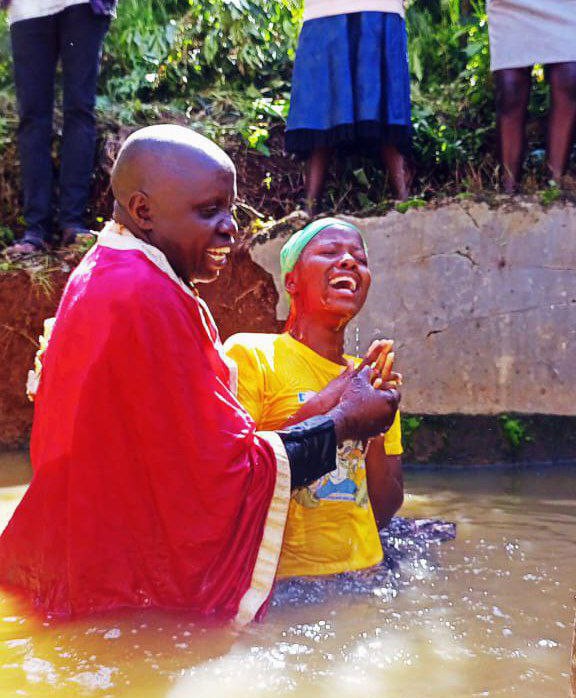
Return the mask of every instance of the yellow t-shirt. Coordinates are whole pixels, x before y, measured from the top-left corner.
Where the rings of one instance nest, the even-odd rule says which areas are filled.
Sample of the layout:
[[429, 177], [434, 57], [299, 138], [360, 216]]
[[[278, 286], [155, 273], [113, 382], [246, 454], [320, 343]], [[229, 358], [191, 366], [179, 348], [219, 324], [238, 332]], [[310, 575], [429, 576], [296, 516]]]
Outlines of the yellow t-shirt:
[[[383, 553], [374, 516], [368, 498], [365, 463], [361, 445], [347, 441], [338, 451], [337, 468], [308, 487], [296, 490], [291, 500], [278, 571], [279, 577], [332, 574], [369, 567], [382, 561]], [[252, 416], [259, 430], [276, 430], [314, 394], [322, 389], [343, 371], [343, 366], [329, 361], [287, 334], [246, 334], [233, 335], [225, 344], [225, 350], [238, 366], [238, 399]], [[400, 417], [398, 413], [394, 423], [385, 436], [385, 450], [388, 455], [402, 454]]]

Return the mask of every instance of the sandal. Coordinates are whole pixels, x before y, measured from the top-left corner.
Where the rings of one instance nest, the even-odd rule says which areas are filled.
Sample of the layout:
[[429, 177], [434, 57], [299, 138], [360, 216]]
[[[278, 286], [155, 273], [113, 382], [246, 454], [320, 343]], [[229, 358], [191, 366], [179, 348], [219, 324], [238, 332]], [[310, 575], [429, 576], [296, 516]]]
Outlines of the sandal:
[[4, 250], [3, 254], [11, 261], [16, 261], [26, 259], [45, 254], [48, 250], [47, 246], [42, 238], [33, 234], [26, 233], [21, 240], [11, 245]]

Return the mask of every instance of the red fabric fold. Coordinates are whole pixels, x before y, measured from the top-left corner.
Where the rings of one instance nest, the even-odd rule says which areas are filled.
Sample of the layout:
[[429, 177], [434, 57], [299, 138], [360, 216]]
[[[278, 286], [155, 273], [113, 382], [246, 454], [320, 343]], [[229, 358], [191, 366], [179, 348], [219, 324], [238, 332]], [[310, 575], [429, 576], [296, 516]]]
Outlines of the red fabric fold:
[[269, 443], [254, 434], [254, 424], [228, 389], [229, 372], [214, 344], [199, 302], [188, 294], [137, 250], [116, 250], [98, 246], [72, 275], [61, 302], [51, 341], [44, 358], [31, 445], [34, 476], [31, 485], [0, 540], [0, 581], [24, 589], [40, 609], [52, 615], [86, 614], [122, 606], [184, 608], [202, 614], [231, 619], [250, 584], [275, 484], [276, 460]]

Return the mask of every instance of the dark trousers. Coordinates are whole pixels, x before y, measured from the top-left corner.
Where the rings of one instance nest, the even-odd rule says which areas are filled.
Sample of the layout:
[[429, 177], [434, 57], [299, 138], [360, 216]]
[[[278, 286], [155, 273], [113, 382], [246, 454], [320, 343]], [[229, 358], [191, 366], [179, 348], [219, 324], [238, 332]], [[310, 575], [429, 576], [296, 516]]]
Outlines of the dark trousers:
[[82, 226], [89, 193], [90, 177], [94, 161], [96, 137], [94, 110], [99, 65], [103, 41], [111, 18], [94, 14], [89, 3], [69, 7], [55, 15], [16, 22], [11, 27], [11, 35], [15, 82], [20, 121], [18, 135], [24, 204], [24, 216], [27, 228], [26, 237], [44, 240], [50, 235], [53, 218], [53, 167], [51, 152], [56, 67], [60, 60], [62, 65], [63, 123], [59, 185], [59, 228]]

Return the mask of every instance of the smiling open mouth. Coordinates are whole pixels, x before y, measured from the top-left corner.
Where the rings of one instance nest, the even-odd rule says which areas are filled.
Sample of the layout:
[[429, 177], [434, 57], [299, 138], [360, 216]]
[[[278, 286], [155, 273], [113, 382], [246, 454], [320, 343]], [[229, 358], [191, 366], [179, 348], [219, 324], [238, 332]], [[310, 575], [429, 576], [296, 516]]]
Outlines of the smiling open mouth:
[[223, 247], [221, 248], [211, 248], [206, 250], [206, 254], [217, 264], [221, 264], [226, 261], [227, 256], [230, 254], [231, 248], [229, 247]]
[[357, 280], [350, 276], [337, 276], [329, 280], [329, 286], [330, 286], [338, 290], [346, 290], [352, 292], [356, 292], [358, 285]]

